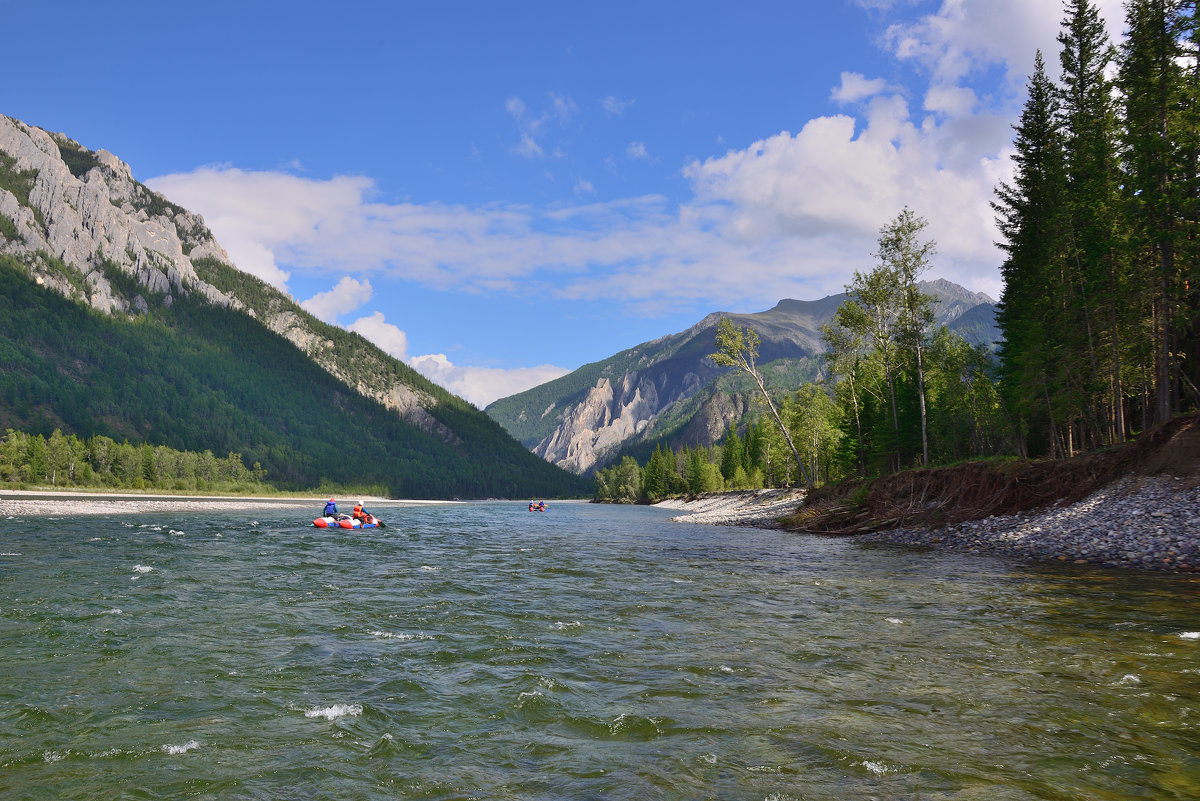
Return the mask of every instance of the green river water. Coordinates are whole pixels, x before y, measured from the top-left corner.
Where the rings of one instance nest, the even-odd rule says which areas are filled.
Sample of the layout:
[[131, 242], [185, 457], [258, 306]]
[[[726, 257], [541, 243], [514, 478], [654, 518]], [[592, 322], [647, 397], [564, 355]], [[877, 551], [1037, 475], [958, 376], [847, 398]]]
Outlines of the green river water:
[[768, 531], [671, 523], [663, 510], [564, 503], [533, 514], [520, 502], [429, 506], [373, 504], [389, 528], [357, 532], [318, 530], [307, 524], [319, 509], [285, 504], [240, 515], [221, 512], [0, 519], [0, 799], [915, 799], [1200, 799], [1200, 579], [1189, 577], [1043, 565]]

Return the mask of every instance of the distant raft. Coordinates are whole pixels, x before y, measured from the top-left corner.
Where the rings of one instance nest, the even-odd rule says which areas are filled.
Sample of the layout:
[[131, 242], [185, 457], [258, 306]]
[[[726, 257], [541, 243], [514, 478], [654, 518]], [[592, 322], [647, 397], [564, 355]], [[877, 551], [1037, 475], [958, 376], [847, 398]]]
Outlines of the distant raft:
[[313, 526], [320, 528], [329, 528], [362, 529], [383, 527], [383, 523], [372, 515], [368, 515], [366, 520], [354, 519], [347, 516], [322, 516], [313, 520]]

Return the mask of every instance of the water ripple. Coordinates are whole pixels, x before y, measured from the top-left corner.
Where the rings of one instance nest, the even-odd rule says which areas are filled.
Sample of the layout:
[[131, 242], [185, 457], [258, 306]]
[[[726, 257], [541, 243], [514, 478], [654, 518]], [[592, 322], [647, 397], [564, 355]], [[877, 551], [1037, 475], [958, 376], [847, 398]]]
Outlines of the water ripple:
[[0, 693], [0, 782], [5, 798], [112, 797], [112, 787], [137, 787], [137, 798], [565, 799], [1122, 798], [1190, 799], [1200, 796], [1200, 631], [1200, 584], [1185, 577], [1050, 567], [761, 531], [670, 524], [659, 510], [562, 503], [533, 520], [518, 503], [387, 508], [388, 529], [366, 535], [317, 532], [305, 510], [258, 514], [251, 525], [232, 514], [0, 520], [0, 629], [5, 645]]

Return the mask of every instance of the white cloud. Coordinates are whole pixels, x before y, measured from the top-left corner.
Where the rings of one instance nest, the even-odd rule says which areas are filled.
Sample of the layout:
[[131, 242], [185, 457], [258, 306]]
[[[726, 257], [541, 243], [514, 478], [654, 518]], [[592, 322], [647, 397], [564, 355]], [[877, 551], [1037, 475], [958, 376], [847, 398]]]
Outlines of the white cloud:
[[978, 100], [974, 91], [968, 87], [948, 86], [933, 86], [926, 94], [924, 105], [925, 110], [951, 116], [964, 116], [973, 112], [977, 105]]
[[600, 106], [607, 115], [613, 117], [619, 117], [623, 115], [625, 111], [633, 105], [635, 101], [631, 99], [627, 100], [618, 98], [612, 95], [609, 95], [599, 100]]
[[284, 290], [291, 273], [277, 266], [279, 261], [291, 261], [293, 252], [304, 249], [308, 243], [331, 237], [356, 224], [355, 214], [361, 207], [365, 193], [373, 189], [373, 181], [364, 177], [341, 176], [325, 181], [316, 181], [278, 172], [248, 172], [225, 166], [201, 167], [194, 172], [168, 175], [148, 180], [147, 185], [184, 206], [204, 215], [206, 223], [240, 268]]
[[[570, 97], [549, 93], [548, 98], [548, 107], [536, 116], [532, 116], [526, 103], [520, 97], [512, 97], [506, 100], [505, 109], [519, 125], [520, 141], [512, 150], [527, 158], [542, 158], [545, 154], [545, 149], [538, 140], [544, 133], [548, 123], [557, 122], [562, 129], [570, 125], [578, 112], [578, 107]], [[551, 153], [556, 157], [562, 157], [561, 148], [555, 148]]]
[[346, 327], [350, 331], [358, 333], [398, 360], [404, 360], [407, 355], [407, 336], [405, 332], [396, 326], [386, 322], [384, 313], [378, 311], [369, 316], [360, 318]]
[[534, 139], [531, 133], [527, 131], [521, 131], [521, 142], [515, 148], [515, 152], [528, 158], [539, 158], [543, 156], [544, 152], [542, 148]]
[[906, 205], [930, 220], [930, 232], [938, 242], [943, 263], [950, 262], [959, 281], [995, 292], [996, 233], [989, 204], [995, 183], [991, 163], [1008, 138], [1007, 122], [999, 119], [975, 132], [974, 157], [959, 165], [948, 159], [942, 143], [967, 133], [925, 120], [918, 124], [910, 118], [907, 103], [900, 96], [883, 96], [869, 103], [866, 126], [860, 129], [849, 116], [822, 117], [809, 121], [795, 136], [785, 132], [719, 158], [694, 163], [686, 169], [701, 200], [730, 205], [729, 227], [750, 242], [775, 237], [814, 244], [824, 241], [843, 259], [856, 259], [867, 267], [878, 229]]
[[843, 71], [841, 75], [841, 84], [833, 89], [830, 96], [831, 100], [840, 104], [853, 103], [878, 94], [886, 89], [886, 81], [882, 79], [867, 79], [860, 73]]
[[632, 159], [637, 159], [650, 160], [650, 155], [647, 150], [644, 142], [636, 141], [630, 143], [626, 149], [627, 156]]
[[369, 300], [372, 294], [372, 288], [369, 281], [359, 281], [348, 276], [342, 278], [333, 289], [318, 294], [300, 303], [302, 308], [320, 319], [333, 324], [340, 315], [358, 308]]
[[414, 357], [408, 361], [411, 366], [433, 381], [482, 409], [495, 400], [520, 392], [567, 374], [569, 370], [551, 365], [510, 369], [462, 366], [456, 366], [443, 354], [430, 354]]
[[[930, 71], [935, 85], [956, 85], [973, 72], [995, 64], [1004, 65], [1008, 71], [1009, 92], [1019, 92], [1032, 67], [1036, 50], [1041, 49], [1048, 64], [1057, 64], [1057, 55], [1060, 48], [1056, 40], [1064, 13], [1062, 3], [1045, 0], [943, 0], [939, 10], [915, 21], [894, 24], [886, 31], [885, 41], [896, 56], [904, 60], [915, 60]], [[1121, 0], [1097, 0], [1095, 4], [1115, 41], [1121, 34], [1124, 17]]]
[[[745, 147], [683, 166], [694, 196], [678, 205], [656, 195], [549, 209], [511, 204], [380, 203], [370, 179], [345, 175], [323, 180], [213, 166], [148, 182], [180, 204], [201, 212], [238, 265], [282, 287], [293, 272], [381, 277], [439, 289], [476, 292], [535, 291], [563, 298], [613, 299], [647, 308], [704, 305], [738, 308], [840, 290], [853, 269], [869, 267], [879, 227], [906, 205], [928, 219], [940, 252], [934, 267], [947, 277], [994, 296], [999, 292], [997, 233], [990, 204], [997, 180], [1009, 176], [1010, 125], [1037, 45], [1053, 62], [1062, 8], [1042, 0], [944, 0], [936, 13], [890, 27], [884, 41], [899, 60], [918, 65], [925, 85], [910, 87], [913, 103], [882, 79], [847, 70], [830, 93], [831, 102], [853, 104], [853, 113], [812, 117], [796, 133], [780, 132]], [[541, 110], [515, 96], [504, 104], [519, 128], [523, 151], [532, 158], [557, 153], [551, 133], [576, 122], [577, 110], [567, 96], [550, 95]], [[1010, 76], [1006, 97], [988, 94], [973, 80], [998, 68]], [[1118, 0], [1101, 3], [1110, 23], [1120, 20]], [[606, 111], [623, 111], [629, 103], [610, 96], [600, 103]], [[581, 178], [573, 185], [577, 195], [592, 195], [595, 186]], [[645, 144], [633, 143], [626, 155], [642, 158]], [[905, 12], [899, 3], [881, 14]]]

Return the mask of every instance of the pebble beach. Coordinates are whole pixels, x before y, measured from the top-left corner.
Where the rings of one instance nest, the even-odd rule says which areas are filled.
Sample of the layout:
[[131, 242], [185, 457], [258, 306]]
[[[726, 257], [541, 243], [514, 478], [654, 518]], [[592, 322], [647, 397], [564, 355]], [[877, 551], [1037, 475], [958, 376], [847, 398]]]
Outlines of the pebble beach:
[[1113, 483], [1075, 504], [1018, 514], [991, 517], [940, 528], [901, 528], [858, 536], [867, 540], [906, 545], [932, 546], [1032, 559], [1173, 572], [1200, 572], [1200, 486], [1195, 478], [1131, 476]]
[[[1175, 572], [1200, 572], [1200, 478], [1190, 477], [1132, 475], [1110, 484], [1080, 502], [1023, 513], [993, 517], [936, 528], [901, 528], [853, 536], [862, 540], [911, 546], [928, 546], [1046, 561]], [[777, 519], [801, 505], [804, 493], [795, 490], [714, 494], [691, 501], [670, 500], [658, 506], [687, 512], [671, 519], [684, 522], [780, 528]]]

